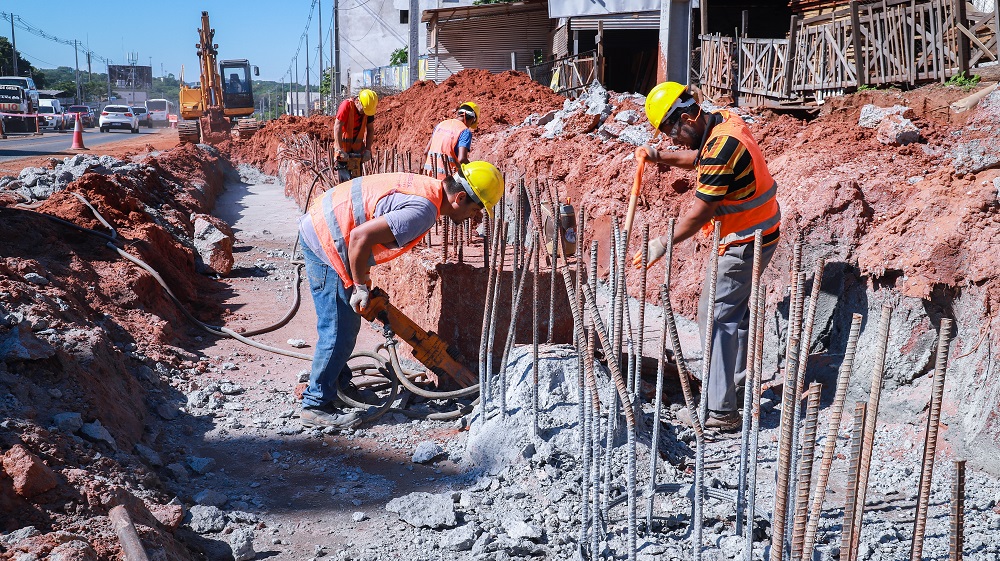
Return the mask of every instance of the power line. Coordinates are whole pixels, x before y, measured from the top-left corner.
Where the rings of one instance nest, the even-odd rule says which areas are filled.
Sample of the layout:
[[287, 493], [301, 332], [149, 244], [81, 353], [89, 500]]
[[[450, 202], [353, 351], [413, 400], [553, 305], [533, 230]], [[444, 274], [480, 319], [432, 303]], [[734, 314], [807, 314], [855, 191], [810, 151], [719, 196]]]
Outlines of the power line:
[[[26, 21], [21, 16], [16, 16], [10, 13], [0, 11], [0, 18], [8, 22], [12, 23], [17, 27], [41, 38], [76, 48], [80, 47], [78, 40], [67, 40], [50, 34], [38, 27]], [[112, 64], [112, 60], [102, 56], [91, 50], [87, 49], [82, 49], [85, 54], [89, 54], [92, 59], [96, 59], [102, 61], [106, 64]], [[52, 65], [53, 63], [43, 61], [36, 59], [47, 64]]]
[[292, 71], [292, 67], [296, 58], [297, 58], [300, 53], [305, 38], [310, 28], [311, 22], [317, 2], [317, 0], [312, 0], [310, 10], [305, 27], [299, 41], [295, 54], [290, 62], [289, 67], [287, 72], [291, 82]]

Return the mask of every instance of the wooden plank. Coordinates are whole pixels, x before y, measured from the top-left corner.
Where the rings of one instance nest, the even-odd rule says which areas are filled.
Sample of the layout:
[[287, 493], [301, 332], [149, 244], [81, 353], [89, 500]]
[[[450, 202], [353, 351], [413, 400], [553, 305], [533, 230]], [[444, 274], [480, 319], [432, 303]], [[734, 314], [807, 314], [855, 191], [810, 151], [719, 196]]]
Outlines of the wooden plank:
[[868, 85], [868, 73], [867, 64], [865, 60], [864, 53], [861, 48], [861, 40], [860, 23], [857, 0], [850, 0], [851, 23], [853, 28], [852, 41], [854, 51], [855, 73], [859, 85]]
[[[967, 74], [969, 70], [970, 52], [970, 43], [969, 36], [975, 37], [965, 27], [968, 23], [966, 8], [966, 0], [954, 0], [954, 18], [955, 16], [954, 28], [965, 33], [957, 33], [956, 36], [958, 55], [959, 67], [960, 72]], [[981, 43], [976, 39], [976, 43]]]
[[796, 51], [797, 47], [798, 20], [798, 16], [792, 15], [790, 19], [790, 26], [788, 44], [788, 54], [786, 58], [785, 86], [783, 94], [786, 98], [791, 97], [793, 77], [797, 63]]
[[916, 58], [917, 56], [916, 50], [915, 9], [915, 0], [910, 0], [909, 5], [909, 20], [904, 19], [909, 33], [910, 55], [908, 58], [908, 80], [911, 85], [915, 85], [916, 80], [917, 66]]

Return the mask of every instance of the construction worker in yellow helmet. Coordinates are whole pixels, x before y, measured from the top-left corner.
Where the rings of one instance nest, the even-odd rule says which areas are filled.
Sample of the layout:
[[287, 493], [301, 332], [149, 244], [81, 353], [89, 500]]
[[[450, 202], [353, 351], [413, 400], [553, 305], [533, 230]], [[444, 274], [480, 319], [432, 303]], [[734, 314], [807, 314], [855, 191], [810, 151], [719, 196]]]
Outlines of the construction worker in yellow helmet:
[[356, 98], [345, 99], [339, 106], [334, 124], [336, 166], [339, 180], [343, 182], [361, 175], [361, 164], [370, 160], [372, 156], [371, 150], [374, 134], [373, 118], [376, 112], [379, 99], [377, 94], [369, 89], [362, 89]]
[[479, 109], [476, 103], [468, 101], [461, 104], [457, 110], [457, 117], [440, 122], [435, 128], [428, 145], [424, 166], [424, 173], [441, 178], [461, 170], [460, 165], [469, 163], [469, 152], [471, 151], [472, 131], [478, 127]]
[[368, 304], [371, 288], [370, 269], [374, 266], [398, 257], [415, 246], [443, 215], [457, 224], [473, 218], [483, 211], [491, 215], [504, 190], [503, 177], [494, 165], [484, 161], [474, 161], [462, 166], [462, 173], [440, 179], [412, 173], [390, 173], [365, 176], [341, 184], [314, 200], [298, 222], [306, 271], [318, 318], [317, 325], [318, 336], [309, 383], [303, 394], [300, 418], [305, 426], [351, 428], [360, 422], [360, 416], [337, 396], [342, 394], [357, 402], [371, 402], [351, 382], [351, 373], [346, 363], [353, 351], [361, 324], [361, 312]]
[[[755, 232], [762, 232], [761, 256], [763, 268], [770, 262], [780, 236], [780, 209], [776, 199], [777, 185], [769, 171], [764, 157], [747, 124], [736, 114], [727, 110], [705, 112], [683, 84], [666, 82], [655, 86], [645, 100], [646, 115], [656, 131], [665, 134], [681, 150], [659, 150], [647, 145], [636, 149], [636, 158], [640, 165], [647, 162], [697, 170], [697, 184], [693, 205], [677, 222], [673, 240], [675, 244], [690, 238], [700, 230], [710, 235], [714, 226], [720, 228], [720, 240], [716, 298], [710, 309], [707, 299], [708, 289], [703, 290], [698, 317], [703, 332], [708, 312], [714, 315], [709, 379], [703, 382], [702, 391], [707, 391], [709, 415], [702, 421], [706, 428], [722, 431], [735, 430], [741, 426], [735, 387], [745, 379], [747, 334], [749, 327], [749, 303]], [[662, 236], [650, 239], [648, 249], [651, 263], [663, 257], [668, 240]], [[685, 408], [677, 412], [678, 420], [690, 426], [696, 413]], [[639, 266], [640, 256], [635, 255], [634, 263]]]

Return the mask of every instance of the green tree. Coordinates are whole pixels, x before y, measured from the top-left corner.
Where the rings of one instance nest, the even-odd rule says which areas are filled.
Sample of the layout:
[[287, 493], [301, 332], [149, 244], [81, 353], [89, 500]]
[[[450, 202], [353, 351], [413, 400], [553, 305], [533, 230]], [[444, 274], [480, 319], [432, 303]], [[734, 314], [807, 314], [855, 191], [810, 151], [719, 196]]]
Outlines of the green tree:
[[330, 94], [332, 81], [331, 76], [333, 72], [332, 68], [323, 74], [321, 79], [320, 90], [320, 94], [324, 97], [328, 97]]
[[390, 57], [390, 65], [395, 65], [404, 64], [408, 62], [408, 52], [407, 48], [403, 47], [397, 49], [393, 51]]
[[[0, 37], [0, 75], [14, 75], [12, 56], [13, 49], [9, 40], [5, 37]], [[28, 61], [18, 54], [18, 60], [17, 64], [18, 70], [18, 75], [23, 76], [31, 75], [36, 82], [37, 87], [42, 87], [37, 83], [38, 77], [38, 72]]]

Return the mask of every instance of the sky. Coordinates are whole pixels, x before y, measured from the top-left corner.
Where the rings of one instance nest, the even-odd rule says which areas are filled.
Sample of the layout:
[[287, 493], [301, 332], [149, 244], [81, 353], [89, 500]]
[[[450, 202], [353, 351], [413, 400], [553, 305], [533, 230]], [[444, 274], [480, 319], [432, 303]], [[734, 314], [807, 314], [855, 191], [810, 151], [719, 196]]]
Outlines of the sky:
[[[209, 11], [211, 26], [216, 29], [215, 43], [219, 45], [219, 59], [247, 59], [261, 71], [257, 79], [278, 81], [285, 75], [297, 50], [313, 0], [260, 1], [256, 0], [141, 0], [137, 2], [120, 3], [56, 0], [22, 2], [2, 0], [0, 9], [6, 17], [11, 13], [33, 27], [64, 40], [79, 40], [82, 45], [117, 64], [127, 64], [130, 53], [138, 53], [138, 64], [151, 65], [154, 77], [169, 74], [179, 77], [184, 64], [186, 81], [197, 81], [199, 69], [196, 48], [201, 11]], [[14, 30], [18, 52], [36, 68], [75, 67], [73, 47], [42, 38], [16, 26]], [[320, 0], [323, 11], [323, 33], [328, 36], [333, 0]], [[310, 27], [310, 47], [315, 57], [318, 16], [314, 13]], [[0, 17], [0, 34], [9, 40], [11, 36], [10, 21]], [[304, 83], [304, 42], [300, 62], [300, 81]], [[86, 60], [81, 51], [80, 68], [85, 71]], [[319, 75], [314, 67], [311, 72], [313, 84]], [[96, 72], [103, 62], [95, 61], [92, 68]], [[340, 0], [351, 5], [363, 0]]]

